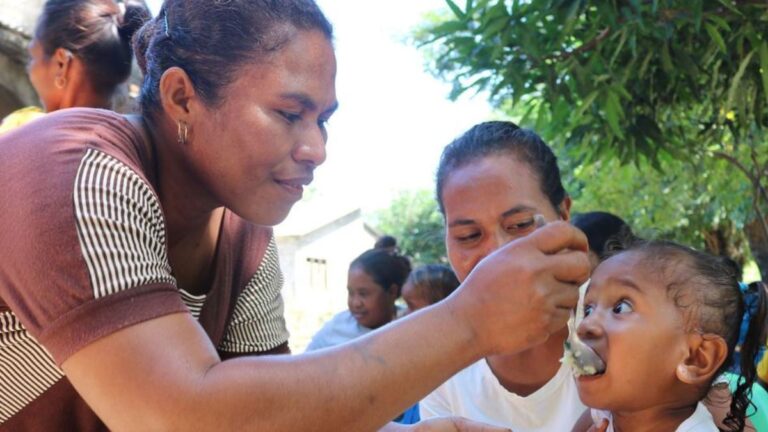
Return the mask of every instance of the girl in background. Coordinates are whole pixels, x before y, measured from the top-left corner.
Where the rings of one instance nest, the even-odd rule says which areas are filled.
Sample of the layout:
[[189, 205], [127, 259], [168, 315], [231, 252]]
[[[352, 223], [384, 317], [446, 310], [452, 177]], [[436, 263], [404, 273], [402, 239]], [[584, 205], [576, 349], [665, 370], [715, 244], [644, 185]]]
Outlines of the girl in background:
[[392, 321], [397, 315], [395, 301], [400, 295], [400, 291], [411, 269], [410, 261], [406, 257], [381, 249], [370, 249], [359, 256], [350, 264], [348, 276], [348, 309], [337, 314], [319, 330], [308, 346], [307, 352], [344, 343], [380, 327]]
[[406, 314], [431, 305], [436, 303], [447, 297], [459, 286], [459, 282], [454, 273], [448, 266], [440, 264], [428, 264], [416, 268], [411, 272], [402, 288], [402, 296], [407, 306]]

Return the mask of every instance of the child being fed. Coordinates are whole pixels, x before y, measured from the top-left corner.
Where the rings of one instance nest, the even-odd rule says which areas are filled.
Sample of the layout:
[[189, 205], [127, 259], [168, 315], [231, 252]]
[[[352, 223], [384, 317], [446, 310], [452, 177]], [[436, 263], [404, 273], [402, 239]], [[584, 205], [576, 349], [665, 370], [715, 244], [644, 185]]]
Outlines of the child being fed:
[[[605, 361], [605, 370], [595, 375], [576, 377], [580, 399], [589, 407], [596, 428], [608, 421], [607, 431], [718, 432], [712, 417], [702, 402], [714, 382], [732, 361], [745, 306], [736, 278], [730, 267], [719, 258], [671, 242], [659, 241], [637, 241], [599, 265], [592, 276], [584, 304], [584, 318], [578, 326], [578, 336]], [[750, 407], [751, 387], [756, 378], [755, 357], [766, 338], [766, 293], [761, 289], [757, 311], [751, 318], [747, 339], [741, 350], [741, 369], [743, 377], [734, 393], [725, 423], [729, 431], [743, 431], [746, 413]]]

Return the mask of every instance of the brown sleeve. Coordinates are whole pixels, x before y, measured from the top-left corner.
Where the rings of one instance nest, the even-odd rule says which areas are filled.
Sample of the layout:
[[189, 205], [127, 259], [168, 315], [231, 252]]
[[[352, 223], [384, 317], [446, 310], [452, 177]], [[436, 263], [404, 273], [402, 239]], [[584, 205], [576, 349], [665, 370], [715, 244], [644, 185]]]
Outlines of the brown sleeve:
[[[82, 144], [85, 138], [69, 130], [58, 130], [51, 124], [37, 132], [32, 124], [21, 133], [12, 133], [0, 143], [0, 216], [4, 231], [0, 238], [0, 305], [5, 304], [18, 318], [30, 334], [44, 346], [59, 365], [73, 353], [95, 340], [125, 327], [163, 315], [187, 310], [179, 297], [166, 255], [164, 218], [157, 197], [142, 176], [110, 152]], [[76, 141], [80, 145], [66, 145]]]

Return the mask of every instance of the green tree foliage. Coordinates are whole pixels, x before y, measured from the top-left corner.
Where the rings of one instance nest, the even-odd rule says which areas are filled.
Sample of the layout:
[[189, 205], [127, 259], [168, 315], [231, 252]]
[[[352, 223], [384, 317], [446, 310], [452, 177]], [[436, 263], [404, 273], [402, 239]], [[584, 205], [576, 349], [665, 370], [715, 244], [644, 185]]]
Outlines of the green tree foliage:
[[400, 252], [411, 258], [415, 265], [447, 262], [444, 241], [444, 234], [443, 219], [439, 211], [437, 203], [431, 190], [403, 191], [392, 203], [389, 208], [383, 210], [376, 214], [374, 224], [380, 232], [396, 237]]
[[[729, 256], [742, 264], [747, 260], [744, 237], [738, 233], [744, 228], [738, 221], [744, 219], [743, 215], [751, 214], [750, 200], [741, 198], [750, 194], [740, 176], [724, 173], [725, 164], [709, 159], [692, 162], [672, 161], [666, 164], [664, 173], [649, 168], [644, 162], [622, 166], [617, 159], [606, 159], [589, 164], [583, 164], [568, 172], [564, 172], [565, 181], [574, 200], [573, 212], [583, 212], [595, 210], [609, 211], [629, 221], [635, 232], [643, 237], [673, 239], [688, 244], [704, 247], [716, 253]], [[695, 164], [700, 175], [691, 175], [691, 164]], [[719, 194], [720, 190], [740, 191], [739, 193]]]
[[[659, 182], [660, 189], [647, 191], [660, 195], [653, 206], [641, 209], [669, 219], [653, 219], [673, 232], [708, 243], [706, 233], [724, 230], [738, 234], [740, 228], [748, 228], [750, 244], [764, 275], [768, 277], [768, 227], [764, 215], [768, 201], [765, 185], [768, 178], [768, 147], [764, 141], [768, 119], [768, 3], [761, 1], [711, 0], [468, 0], [462, 5], [446, 0], [451, 13], [440, 15], [416, 34], [417, 41], [427, 50], [433, 71], [454, 85], [453, 97], [467, 90], [486, 91], [498, 106], [524, 114], [522, 122], [530, 124], [554, 145], [563, 149], [572, 168], [592, 173], [585, 181], [582, 198], [607, 203], [598, 193], [606, 184], [591, 184], [608, 169], [631, 193], [624, 198], [630, 206], [642, 183]], [[685, 227], [699, 234], [683, 235], [679, 231], [685, 219]], [[645, 223], [640, 216], [631, 222]]]

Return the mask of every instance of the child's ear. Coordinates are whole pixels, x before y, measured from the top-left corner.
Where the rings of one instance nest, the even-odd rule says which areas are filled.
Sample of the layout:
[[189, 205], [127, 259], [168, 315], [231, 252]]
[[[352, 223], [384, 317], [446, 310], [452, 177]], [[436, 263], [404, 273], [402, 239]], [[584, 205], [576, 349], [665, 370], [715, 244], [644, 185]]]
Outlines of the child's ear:
[[724, 339], [718, 335], [708, 334], [691, 334], [688, 338], [688, 354], [678, 365], [676, 369], [676, 375], [679, 380], [685, 383], [695, 385], [704, 384], [708, 384], [728, 356], [728, 348]]

